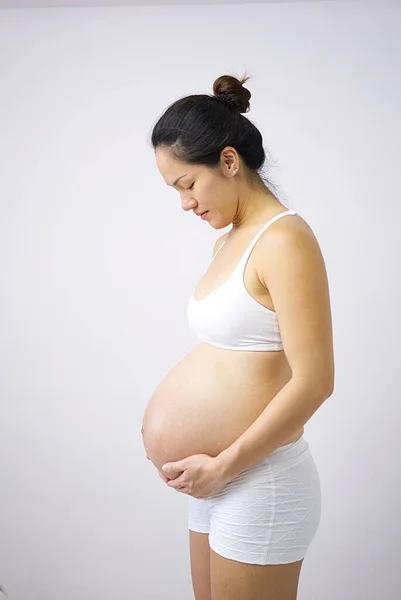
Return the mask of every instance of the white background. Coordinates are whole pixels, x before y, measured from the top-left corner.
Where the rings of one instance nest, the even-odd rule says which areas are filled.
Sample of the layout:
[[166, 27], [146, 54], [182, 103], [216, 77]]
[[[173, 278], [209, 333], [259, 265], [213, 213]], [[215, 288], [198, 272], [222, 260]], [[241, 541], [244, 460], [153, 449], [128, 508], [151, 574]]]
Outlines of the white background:
[[213, 81], [220, 75], [250, 73], [251, 111], [246, 115], [260, 128], [272, 167], [269, 174], [281, 190], [283, 203], [298, 211], [314, 230], [325, 257], [331, 293], [336, 361], [335, 392], [306, 425], [306, 434], [321, 475], [323, 502], [321, 525], [302, 569], [299, 600], [396, 600], [400, 593], [400, 374], [400, 203], [398, 178], [401, 164], [401, 5], [392, 1], [362, 1], [235, 5], [0, 10], [0, 580], [12, 600], [191, 599], [186, 497], [165, 486], [145, 456], [140, 431], [145, 403], [164, 376], [197, 342], [186, 323], [186, 306], [193, 288], [211, 257], [213, 243], [221, 233], [180, 207], [179, 193], [166, 186], [157, 170], [149, 140], [151, 128], [166, 107], [182, 95], [212, 92]]

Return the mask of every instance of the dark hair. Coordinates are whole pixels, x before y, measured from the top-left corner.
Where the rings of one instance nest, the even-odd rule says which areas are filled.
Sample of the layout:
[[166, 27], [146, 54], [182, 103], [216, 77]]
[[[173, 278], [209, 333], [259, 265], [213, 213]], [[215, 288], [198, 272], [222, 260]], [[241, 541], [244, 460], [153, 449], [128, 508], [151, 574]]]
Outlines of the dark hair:
[[200, 164], [215, 168], [219, 165], [221, 151], [227, 146], [234, 147], [243, 160], [250, 183], [261, 185], [262, 179], [270, 190], [274, 185], [261, 173], [266, 158], [261, 133], [252, 122], [241, 114], [249, 111], [251, 92], [242, 85], [250, 78], [246, 75], [240, 80], [230, 75], [222, 75], [216, 79], [213, 85], [213, 95], [190, 95], [177, 100], [168, 107], [153, 127], [151, 135], [151, 142], [154, 149], [161, 146], [169, 150], [173, 156], [190, 164]]

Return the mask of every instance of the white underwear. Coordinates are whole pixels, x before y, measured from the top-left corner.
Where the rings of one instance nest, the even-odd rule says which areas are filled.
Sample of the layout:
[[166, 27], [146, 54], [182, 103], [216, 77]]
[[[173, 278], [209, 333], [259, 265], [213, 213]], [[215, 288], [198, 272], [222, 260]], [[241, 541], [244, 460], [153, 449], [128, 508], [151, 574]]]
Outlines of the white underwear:
[[209, 534], [209, 544], [211, 549], [225, 558], [251, 564], [279, 564], [295, 562], [304, 558], [317, 530], [321, 514], [321, 492], [319, 476], [307, 441], [302, 437], [297, 441], [278, 448], [259, 463], [244, 471], [217, 494], [205, 499], [201, 499], [188, 496], [188, 526], [191, 531]]

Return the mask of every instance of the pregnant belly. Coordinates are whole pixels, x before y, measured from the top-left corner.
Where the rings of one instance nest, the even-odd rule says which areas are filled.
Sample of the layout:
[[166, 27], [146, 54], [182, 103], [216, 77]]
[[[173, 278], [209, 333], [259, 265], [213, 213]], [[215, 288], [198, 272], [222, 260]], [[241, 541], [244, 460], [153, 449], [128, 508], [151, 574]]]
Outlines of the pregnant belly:
[[149, 458], [158, 470], [166, 462], [180, 460], [190, 455], [202, 453], [215, 456], [234, 442], [255, 420], [274, 396], [288, 380], [290, 371], [283, 352], [260, 353], [252, 352], [235, 352], [219, 349], [202, 343], [176, 365], [157, 388], [149, 401], [144, 414], [142, 431], [144, 447]]

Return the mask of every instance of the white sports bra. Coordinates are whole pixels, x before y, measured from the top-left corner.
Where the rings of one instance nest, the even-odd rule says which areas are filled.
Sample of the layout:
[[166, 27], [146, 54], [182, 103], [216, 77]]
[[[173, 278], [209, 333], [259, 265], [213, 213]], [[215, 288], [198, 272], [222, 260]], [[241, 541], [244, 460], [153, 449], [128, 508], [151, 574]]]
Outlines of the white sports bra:
[[[269, 220], [255, 236], [245, 251], [234, 270], [225, 282], [208, 294], [205, 298], [197, 300], [192, 293], [188, 306], [187, 313], [189, 325], [200, 341], [222, 348], [234, 350], [259, 351], [277, 351], [283, 349], [277, 316], [275, 312], [265, 307], [255, 300], [246, 289], [243, 279], [244, 270], [250, 255], [258, 239], [270, 225], [278, 219], [288, 215], [297, 215], [296, 211], [288, 209]], [[213, 256], [212, 262], [225, 241]]]

